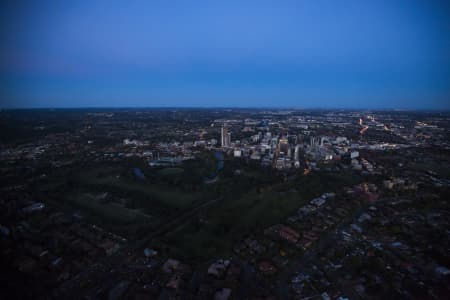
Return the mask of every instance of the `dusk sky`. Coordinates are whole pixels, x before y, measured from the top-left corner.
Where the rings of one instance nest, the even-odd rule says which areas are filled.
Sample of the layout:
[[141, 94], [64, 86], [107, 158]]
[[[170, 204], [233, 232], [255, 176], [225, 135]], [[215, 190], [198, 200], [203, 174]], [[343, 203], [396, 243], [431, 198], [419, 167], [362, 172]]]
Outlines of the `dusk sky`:
[[194, 106], [247, 107], [352, 108], [450, 109], [450, 6], [447, 1], [429, 0], [297, 0], [216, 1], [212, 0], [170, 1], [0, 1], [0, 107], [45, 107]]

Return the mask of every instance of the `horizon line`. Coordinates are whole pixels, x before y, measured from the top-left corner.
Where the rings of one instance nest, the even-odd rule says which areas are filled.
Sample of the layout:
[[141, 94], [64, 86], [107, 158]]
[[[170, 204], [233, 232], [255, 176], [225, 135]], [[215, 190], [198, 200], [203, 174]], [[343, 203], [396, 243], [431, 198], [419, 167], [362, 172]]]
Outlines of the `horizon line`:
[[62, 106], [48, 107], [31, 106], [29, 107], [0, 107], [0, 111], [29, 110], [63, 110], [102, 109], [178, 109], [248, 109], [256, 109], [260, 110], [264, 109], [277, 110], [342, 110], [346, 111], [353, 110], [388, 111], [409, 111], [411, 112], [418, 111], [427, 112], [425, 111], [440, 112], [450, 112], [450, 108], [379, 108], [363, 107], [359, 108], [355, 107], [307, 107], [285, 106], [72, 106], [66, 107]]

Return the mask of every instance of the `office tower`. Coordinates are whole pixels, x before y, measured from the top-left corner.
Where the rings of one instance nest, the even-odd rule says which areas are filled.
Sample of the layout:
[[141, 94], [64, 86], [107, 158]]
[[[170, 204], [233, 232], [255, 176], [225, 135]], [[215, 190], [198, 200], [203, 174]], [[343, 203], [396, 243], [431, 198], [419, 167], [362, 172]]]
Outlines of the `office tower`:
[[289, 147], [288, 139], [284, 137], [282, 137], [279, 141], [279, 145], [278, 143], [279, 148], [279, 152], [283, 152], [286, 155], [288, 151]]
[[294, 159], [295, 161], [299, 161], [300, 155], [300, 145], [296, 145], [294, 155]]
[[224, 124], [221, 129], [221, 146], [224, 147], [230, 147], [231, 143], [231, 133], [228, 132], [228, 129], [225, 124]]

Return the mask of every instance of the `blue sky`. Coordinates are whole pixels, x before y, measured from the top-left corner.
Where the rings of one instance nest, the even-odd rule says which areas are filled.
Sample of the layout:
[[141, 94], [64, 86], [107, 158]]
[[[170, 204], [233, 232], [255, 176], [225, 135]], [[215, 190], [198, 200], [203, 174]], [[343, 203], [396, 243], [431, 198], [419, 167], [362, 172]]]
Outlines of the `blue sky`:
[[266, 106], [282, 107], [450, 109], [450, 7], [446, 1], [430, 0], [359, 0], [233, 1], [198, 0], [146, 1], [16, 1], [0, 3], [0, 107], [181, 106]]

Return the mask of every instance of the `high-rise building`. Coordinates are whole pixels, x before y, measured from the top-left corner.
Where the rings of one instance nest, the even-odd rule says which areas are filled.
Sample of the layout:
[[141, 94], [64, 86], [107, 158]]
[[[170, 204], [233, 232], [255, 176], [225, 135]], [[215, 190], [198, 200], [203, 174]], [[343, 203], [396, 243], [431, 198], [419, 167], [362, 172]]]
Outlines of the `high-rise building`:
[[284, 137], [282, 137], [279, 141], [278, 148], [279, 152], [283, 152], [286, 155], [288, 151], [289, 147], [288, 139]]
[[228, 132], [228, 129], [225, 124], [224, 124], [221, 129], [221, 146], [224, 147], [230, 147], [231, 143], [231, 133]]
[[299, 161], [300, 157], [300, 145], [296, 145], [294, 155], [294, 159], [295, 161]]

